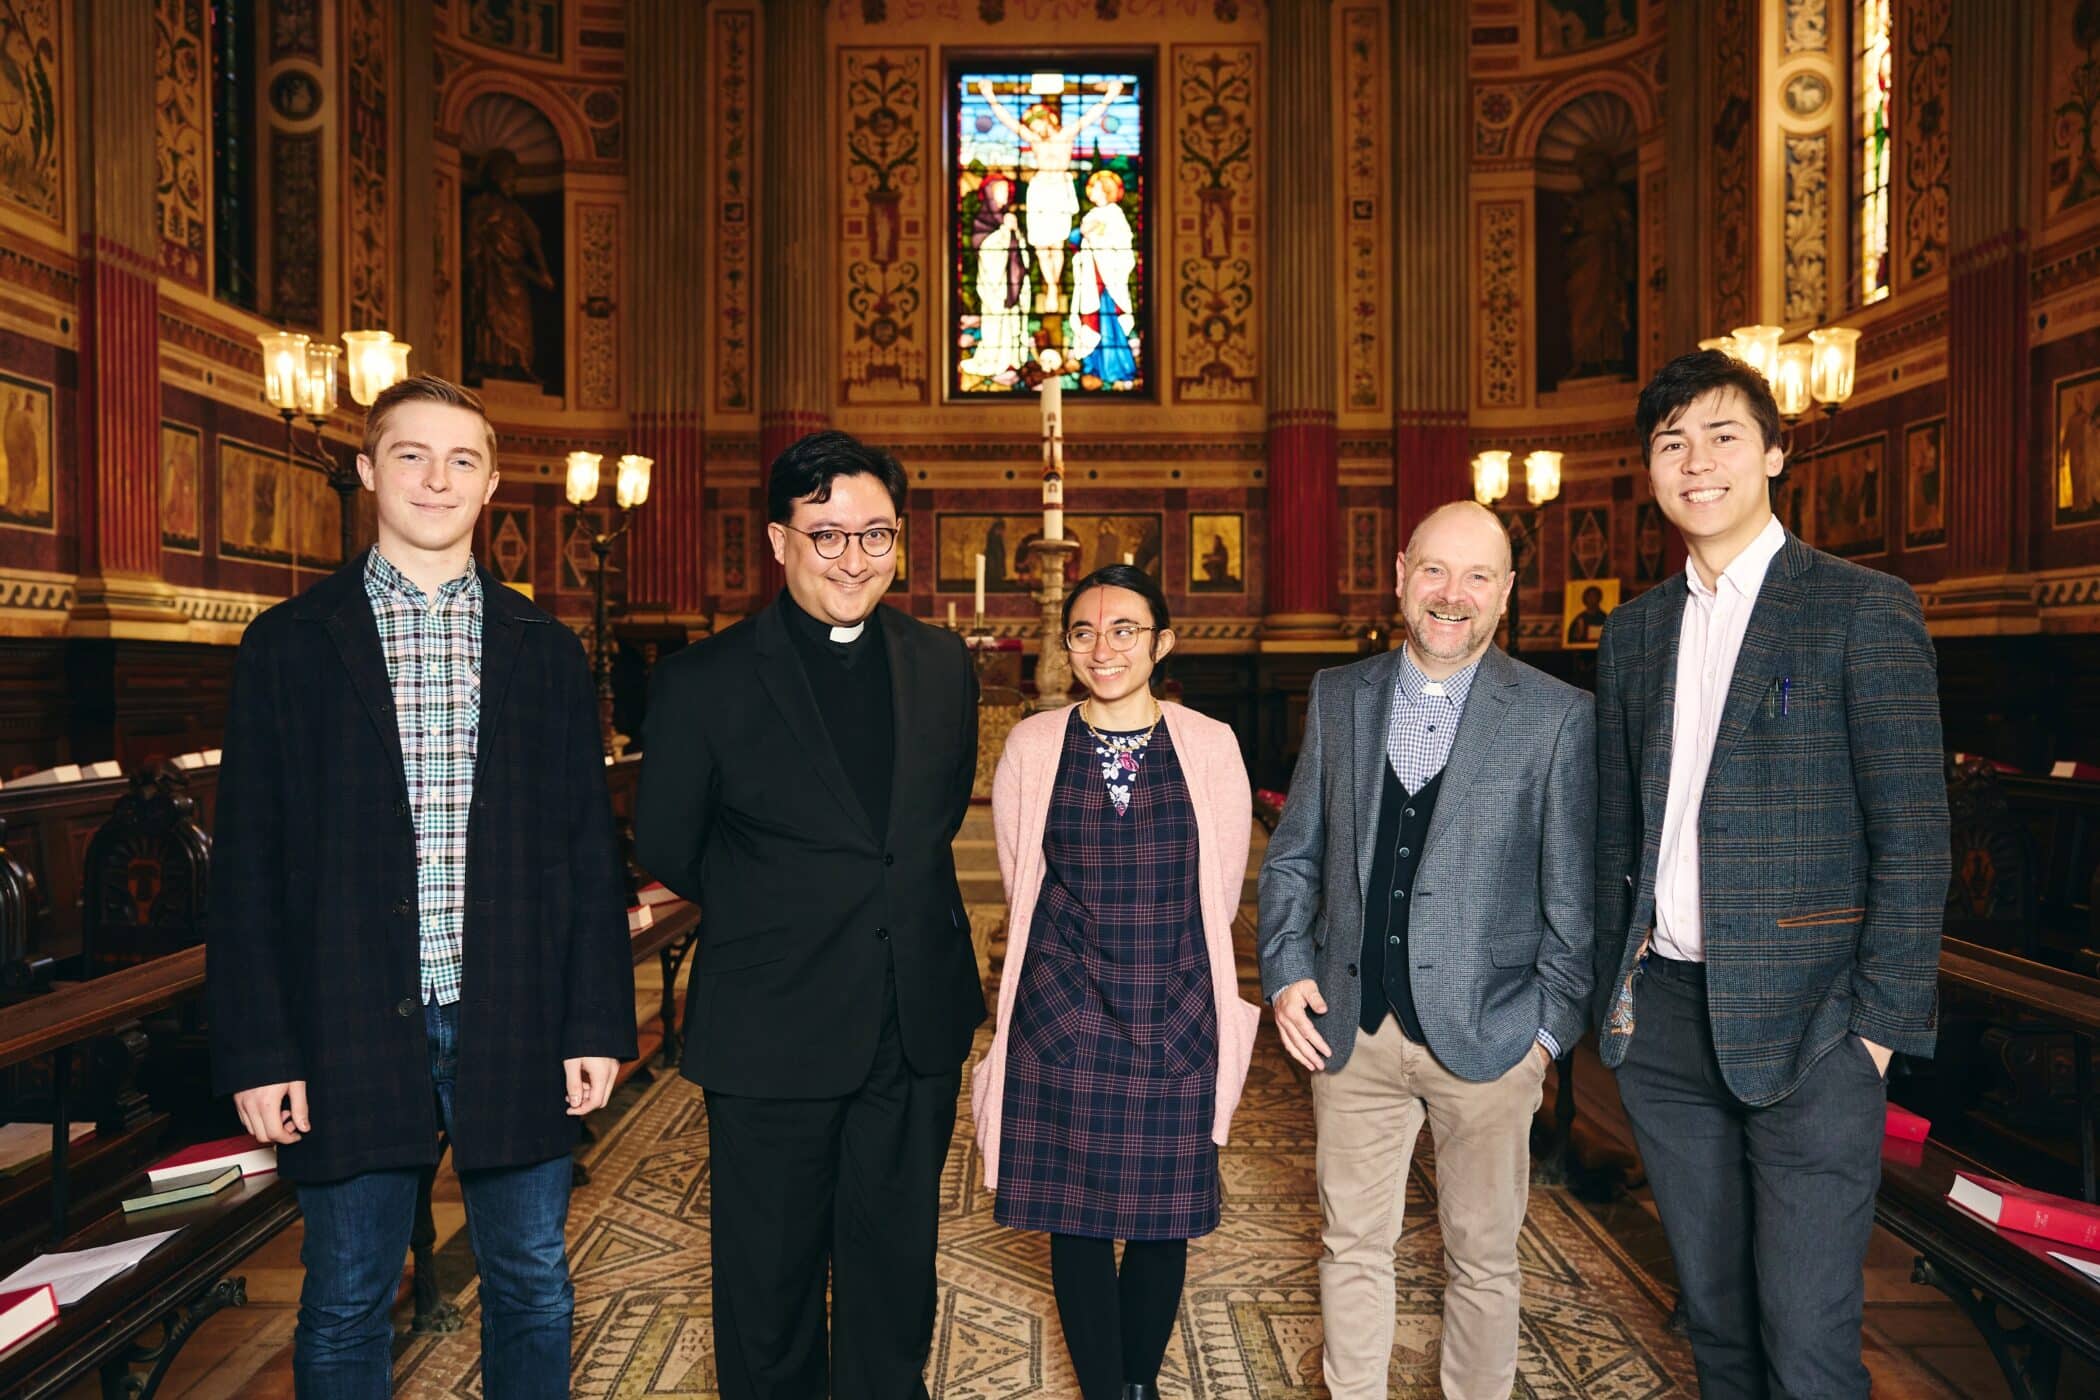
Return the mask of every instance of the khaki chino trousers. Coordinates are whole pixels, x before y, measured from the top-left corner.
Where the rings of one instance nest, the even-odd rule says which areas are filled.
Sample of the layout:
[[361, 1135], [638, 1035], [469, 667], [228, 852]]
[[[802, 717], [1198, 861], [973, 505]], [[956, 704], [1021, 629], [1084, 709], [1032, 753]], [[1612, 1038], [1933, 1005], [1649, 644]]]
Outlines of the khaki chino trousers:
[[1497, 1080], [1478, 1084], [1450, 1073], [1390, 1015], [1375, 1034], [1358, 1036], [1350, 1060], [1338, 1071], [1313, 1075], [1317, 1180], [1323, 1219], [1320, 1277], [1325, 1379], [1334, 1400], [1385, 1400], [1395, 1325], [1395, 1248], [1401, 1232], [1408, 1170], [1417, 1136], [1426, 1121], [1435, 1142], [1437, 1202], [1447, 1276], [1440, 1355], [1441, 1391], [1455, 1400], [1507, 1400], [1515, 1378], [1520, 1296], [1517, 1242], [1528, 1199], [1530, 1126], [1541, 1101], [1545, 1066], [1536, 1048]]

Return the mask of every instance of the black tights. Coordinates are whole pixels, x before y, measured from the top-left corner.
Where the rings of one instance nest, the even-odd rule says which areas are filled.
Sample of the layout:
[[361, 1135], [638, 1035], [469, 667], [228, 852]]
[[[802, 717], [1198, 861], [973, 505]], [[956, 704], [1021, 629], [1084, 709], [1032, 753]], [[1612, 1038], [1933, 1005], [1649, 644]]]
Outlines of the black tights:
[[1112, 1240], [1051, 1234], [1051, 1270], [1053, 1287], [1067, 1346], [1084, 1400], [1120, 1400], [1125, 1382], [1156, 1386], [1158, 1372], [1178, 1313], [1186, 1270], [1187, 1240], [1133, 1241], [1126, 1243], [1119, 1275]]

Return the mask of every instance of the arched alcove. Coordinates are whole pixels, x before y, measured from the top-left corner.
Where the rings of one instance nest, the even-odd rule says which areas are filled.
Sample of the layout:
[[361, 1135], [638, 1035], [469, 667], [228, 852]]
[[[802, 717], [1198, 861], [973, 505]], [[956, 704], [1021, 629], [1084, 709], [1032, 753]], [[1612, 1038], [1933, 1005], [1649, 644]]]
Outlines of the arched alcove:
[[511, 92], [493, 91], [478, 96], [465, 106], [460, 125], [461, 181], [460, 271], [463, 379], [472, 386], [507, 381], [529, 385], [557, 398], [563, 393], [564, 302], [559, 292], [564, 247], [563, 146], [554, 123], [534, 104]]
[[1632, 378], [1637, 365], [1639, 317], [1638, 120], [1629, 102], [1614, 92], [1594, 89], [1557, 108], [1540, 131], [1534, 154], [1537, 245], [1535, 281], [1538, 390], [1545, 394], [1586, 381]]

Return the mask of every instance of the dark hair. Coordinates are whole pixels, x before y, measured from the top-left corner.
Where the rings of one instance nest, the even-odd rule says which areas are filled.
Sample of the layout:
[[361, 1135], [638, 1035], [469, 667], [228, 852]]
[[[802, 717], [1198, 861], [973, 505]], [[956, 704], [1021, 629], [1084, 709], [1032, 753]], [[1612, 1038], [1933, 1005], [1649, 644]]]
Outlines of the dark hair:
[[1160, 584], [1151, 573], [1134, 565], [1117, 563], [1101, 567], [1088, 574], [1067, 592], [1063, 605], [1061, 624], [1064, 631], [1069, 632], [1074, 605], [1080, 596], [1091, 589], [1101, 587], [1118, 587], [1137, 593], [1145, 600], [1151, 613], [1155, 632], [1167, 630], [1170, 626], [1168, 606]]
[[805, 435], [786, 448], [771, 464], [768, 485], [769, 521], [787, 523], [797, 502], [806, 499], [820, 504], [830, 499], [832, 481], [841, 476], [872, 475], [885, 486], [900, 516], [905, 508], [908, 485], [904, 470], [894, 457], [839, 430], [826, 430]]
[[1782, 429], [1777, 405], [1765, 376], [1755, 368], [1719, 350], [1702, 350], [1676, 357], [1660, 369], [1640, 393], [1636, 414], [1636, 428], [1643, 462], [1649, 461], [1653, 433], [1674, 423], [1695, 400], [1714, 390], [1732, 390], [1741, 396], [1767, 450], [1782, 443]]

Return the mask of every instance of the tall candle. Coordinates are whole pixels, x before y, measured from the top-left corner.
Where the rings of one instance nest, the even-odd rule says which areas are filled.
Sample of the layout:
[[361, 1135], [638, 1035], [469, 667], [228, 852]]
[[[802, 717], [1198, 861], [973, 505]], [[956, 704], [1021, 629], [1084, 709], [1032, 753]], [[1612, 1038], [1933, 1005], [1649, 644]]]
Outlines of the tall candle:
[[1064, 535], [1064, 510], [1060, 507], [1045, 507], [1043, 514], [1043, 533], [1046, 540], [1061, 540]]
[[1129, 552], [1125, 552], [1122, 557], [1122, 561], [1124, 565], [1129, 566], [1134, 565], [1134, 553]]
[[974, 615], [980, 618], [984, 615], [986, 588], [986, 555], [977, 552], [975, 559]]
[[946, 605], [946, 617], [948, 629], [952, 631], [957, 630], [957, 606], [951, 598]]

